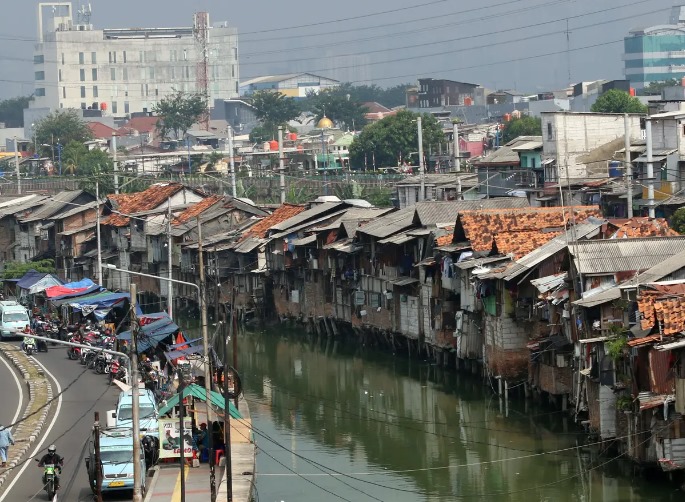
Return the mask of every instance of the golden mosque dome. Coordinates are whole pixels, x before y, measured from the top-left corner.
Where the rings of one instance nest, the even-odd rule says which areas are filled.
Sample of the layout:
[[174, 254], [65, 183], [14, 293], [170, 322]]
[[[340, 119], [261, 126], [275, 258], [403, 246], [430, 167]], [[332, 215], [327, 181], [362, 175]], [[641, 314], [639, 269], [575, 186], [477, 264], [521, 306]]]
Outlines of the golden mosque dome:
[[332, 129], [334, 126], [333, 121], [328, 118], [324, 115], [317, 125], [317, 128], [322, 129]]

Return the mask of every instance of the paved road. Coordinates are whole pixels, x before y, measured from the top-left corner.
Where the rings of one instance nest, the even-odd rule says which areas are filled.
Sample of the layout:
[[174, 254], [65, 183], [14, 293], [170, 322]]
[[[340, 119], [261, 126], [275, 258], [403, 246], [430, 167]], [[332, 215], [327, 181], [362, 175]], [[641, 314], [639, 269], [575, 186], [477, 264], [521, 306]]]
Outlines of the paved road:
[[0, 408], [0, 424], [7, 425], [17, 420], [22, 414], [28, 398], [28, 391], [20, 374], [16, 373], [13, 366], [2, 358], [0, 358], [0, 382], [3, 382], [0, 386], [0, 400], [3, 404]]
[[[50, 429], [53, 417], [49, 417], [43, 432], [49, 431], [38, 455], [42, 455], [51, 443], [56, 443], [59, 453], [65, 457], [65, 464], [61, 484], [60, 500], [75, 502], [92, 500], [92, 494], [89, 488], [84, 459], [87, 453], [87, 443], [90, 437], [94, 411], [99, 411], [103, 422], [106, 411], [115, 407], [119, 389], [115, 386], [109, 387], [107, 378], [103, 375], [97, 375], [91, 370], [87, 370], [79, 377], [86, 367], [68, 359], [64, 348], [51, 348], [48, 353], [40, 353], [36, 357], [57, 380], [63, 390], [75, 379], [80, 377], [63, 395], [62, 403], [52, 429]], [[33, 461], [29, 466], [23, 471], [8, 493], [0, 492], [0, 502], [10, 501], [47, 500], [46, 493], [38, 491], [41, 473]], [[9, 384], [0, 387], [0, 402], [17, 389]], [[131, 500], [130, 493], [110, 500]], [[57, 388], [53, 382], [53, 390], [57, 395]], [[5, 484], [2, 489], [7, 490], [9, 484]], [[0, 363], [0, 372], [4, 370]]]

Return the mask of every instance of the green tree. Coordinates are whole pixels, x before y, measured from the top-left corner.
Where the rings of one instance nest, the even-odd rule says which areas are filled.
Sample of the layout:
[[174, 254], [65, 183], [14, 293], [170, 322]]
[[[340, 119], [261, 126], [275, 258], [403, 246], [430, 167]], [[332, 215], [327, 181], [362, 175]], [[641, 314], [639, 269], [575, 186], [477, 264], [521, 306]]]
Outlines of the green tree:
[[[406, 158], [412, 153], [418, 151], [418, 133], [416, 121], [418, 114], [405, 110], [401, 110], [396, 115], [388, 117], [365, 127], [359, 135], [355, 137], [350, 147], [351, 166], [358, 167], [364, 166], [365, 158], [369, 164], [374, 154], [377, 167], [390, 167], [398, 165], [399, 157]], [[435, 118], [429, 114], [422, 114], [422, 126], [424, 154], [428, 155], [429, 147], [439, 145], [445, 142], [444, 134], [441, 127]]]
[[23, 110], [28, 108], [30, 101], [34, 98], [31, 96], [21, 96], [0, 101], [0, 122], [4, 123], [7, 128], [14, 128], [23, 127]]
[[685, 207], [681, 207], [675, 211], [671, 218], [670, 223], [671, 228], [680, 234], [685, 235]]
[[158, 115], [157, 130], [160, 136], [165, 139], [173, 138], [178, 140], [182, 138], [194, 123], [198, 122], [204, 114], [208, 112], [208, 108], [207, 97], [201, 93], [188, 93], [181, 91], [175, 91], [158, 102], [158, 104], [152, 110]]
[[20, 278], [25, 275], [28, 271], [33, 269], [40, 273], [55, 273], [54, 259], [42, 259], [44, 260], [25, 262], [16, 262], [10, 261], [4, 263], [3, 278], [6, 279], [13, 279]]
[[262, 126], [260, 133], [266, 140], [276, 138], [278, 126], [287, 126], [288, 122], [297, 118], [300, 114], [300, 108], [293, 98], [288, 97], [279, 92], [264, 91], [260, 91], [252, 94], [252, 105], [255, 109], [255, 113]]
[[522, 117], [510, 120], [504, 124], [502, 142], [505, 144], [514, 139], [520, 136], [540, 136], [542, 133], [541, 119], [530, 116], [522, 116]]
[[669, 87], [675, 87], [681, 84], [675, 79], [669, 79], [669, 80], [658, 82], [652, 82], [642, 90], [641, 94], [646, 96], [661, 95], [663, 89]]
[[369, 110], [360, 103], [352, 99], [343, 86], [342, 88], [336, 88], [324, 89], [318, 93], [312, 92], [308, 94], [303, 106], [309, 111], [314, 114], [317, 122], [325, 115], [335, 123], [339, 124], [342, 128], [352, 130], [360, 130], [366, 123], [365, 114]]
[[617, 89], [613, 89], [602, 94], [592, 106], [590, 111], [598, 113], [647, 113], [647, 107], [640, 102], [636, 97], [632, 97], [626, 92]]
[[386, 88], [382, 88], [376, 84], [368, 85], [354, 85], [350, 83], [342, 83], [339, 88], [344, 95], [349, 94], [351, 100], [362, 103], [367, 102], [376, 102], [389, 108], [404, 105], [406, 102], [406, 92], [407, 88], [411, 87], [411, 84], [401, 84]]
[[43, 154], [47, 156], [52, 155], [56, 144], [66, 145], [74, 141], [80, 143], [92, 139], [92, 134], [86, 122], [82, 120], [78, 112], [72, 109], [66, 109], [62, 110], [58, 110], [46, 116], [35, 125], [34, 132], [36, 138], [36, 142], [40, 145], [53, 145], [51, 146], [43, 147]]
[[81, 180], [79, 183], [79, 188], [91, 194], [95, 195], [96, 191], [96, 179], [99, 183], [99, 192], [101, 196], [108, 194], [114, 193], [114, 186], [113, 173], [114, 169], [112, 160], [107, 153], [98, 149], [94, 149], [87, 152], [81, 159], [76, 171]]
[[64, 166], [63, 171], [64, 174], [75, 174], [84, 157], [87, 155], [88, 151], [87, 147], [82, 143], [75, 141], [71, 141], [62, 149], [62, 161]]

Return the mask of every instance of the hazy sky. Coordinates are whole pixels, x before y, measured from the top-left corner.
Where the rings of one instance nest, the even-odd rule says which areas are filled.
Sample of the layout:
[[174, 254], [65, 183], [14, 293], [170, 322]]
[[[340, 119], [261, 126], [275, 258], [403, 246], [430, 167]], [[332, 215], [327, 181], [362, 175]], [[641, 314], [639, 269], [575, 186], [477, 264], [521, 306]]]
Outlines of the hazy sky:
[[[256, 0], [245, 2], [198, 0], [92, 0], [92, 24], [98, 28], [190, 26], [194, 11], [207, 10], [212, 22], [227, 21], [239, 30], [241, 80], [264, 74], [307, 71], [359, 83], [385, 86], [407, 82], [415, 83], [417, 77], [441, 77], [481, 84], [490, 88], [511, 88], [531, 92], [560, 88], [577, 81], [622, 77], [622, 39], [631, 28], [667, 23], [672, 0], [349, 0], [341, 2], [305, 0], [280, 1]], [[33, 0], [3, 0], [5, 16], [0, 17], [0, 99], [32, 92], [33, 65], [31, 61], [37, 21], [36, 14], [38, 2]]]

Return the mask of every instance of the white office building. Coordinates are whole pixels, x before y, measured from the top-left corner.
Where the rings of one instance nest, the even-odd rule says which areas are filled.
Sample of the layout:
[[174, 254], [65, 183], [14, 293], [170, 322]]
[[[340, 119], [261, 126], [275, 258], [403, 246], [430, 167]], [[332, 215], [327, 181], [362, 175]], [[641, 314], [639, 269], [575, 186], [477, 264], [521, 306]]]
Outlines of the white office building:
[[173, 91], [199, 92], [207, 90], [210, 105], [216, 99], [230, 99], [238, 96], [239, 83], [237, 30], [224, 22], [210, 25], [208, 13], [196, 13], [193, 18], [193, 25], [188, 27], [158, 28], [96, 29], [90, 23], [91, 11], [83, 7], [75, 14], [69, 1], [38, 4], [38, 42], [35, 46], [34, 57], [35, 100], [31, 104], [31, 108], [52, 110], [60, 108], [100, 109], [105, 114], [121, 117], [137, 112], [151, 111], [158, 101]]

